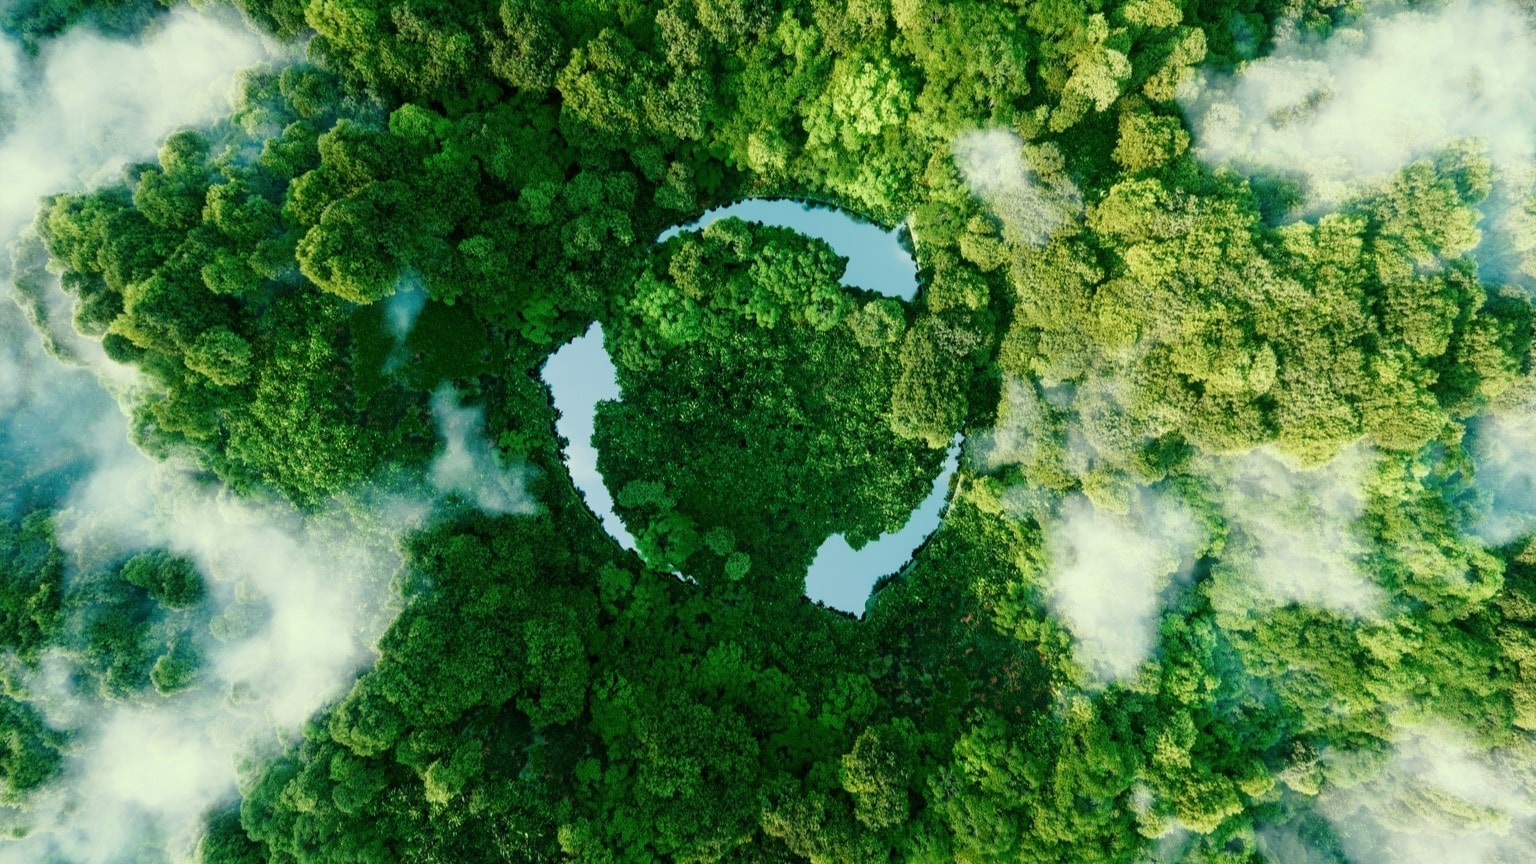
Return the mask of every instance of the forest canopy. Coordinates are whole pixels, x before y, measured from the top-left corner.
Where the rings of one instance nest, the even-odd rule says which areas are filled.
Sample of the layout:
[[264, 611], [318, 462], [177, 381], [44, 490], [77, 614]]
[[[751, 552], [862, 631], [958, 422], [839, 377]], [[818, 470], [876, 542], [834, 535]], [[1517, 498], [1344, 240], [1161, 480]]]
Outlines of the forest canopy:
[[[1536, 386], [1532, 366], [1536, 204], [1536, 6], [1499, 0], [1385, 6], [1328, 0], [962, 0], [499, 0], [229, 0], [167, 10], [158, 0], [34, 0], [0, 12], [0, 165], [49, 158], [17, 146], [77, 38], [143, 47], [177, 26], [262, 35], [268, 60], [238, 73], [229, 108], [154, 131], [155, 147], [88, 170], [72, 162], [40, 200], [0, 201], [14, 309], [1, 323], [0, 426], [0, 817], [0, 860], [310, 864], [513, 861], [640, 862], [1487, 862], [1536, 859]], [[839, 284], [846, 262], [820, 239], [735, 218], [656, 239], [713, 208], [750, 197], [813, 201], [909, 235], [921, 287], [909, 301]], [[599, 405], [592, 444], [636, 551], [607, 536], [575, 485], [541, 369], [554, 351], [600, 324], [622, 395]], [[858, 546], [899, 527], [930, 488], [955, 437], [966, 442], [941, 525], [855, 616], [806, 600], [805, 569], [833, 533]], [[146, 716], [219, 730], [182, 792], [80, 790], [153, 735]], [[85, 409], [75, 390], [21, 387], [61, 362], [94, 372], [126, 419], [97, 426], [21, 419]], [[169, 474], [116, 460], [125, 437]], [[1397, 150], [1377, 145], [1379, 128], [1402, 129]], [[103, 800], [93, 828], [69, 821]]]

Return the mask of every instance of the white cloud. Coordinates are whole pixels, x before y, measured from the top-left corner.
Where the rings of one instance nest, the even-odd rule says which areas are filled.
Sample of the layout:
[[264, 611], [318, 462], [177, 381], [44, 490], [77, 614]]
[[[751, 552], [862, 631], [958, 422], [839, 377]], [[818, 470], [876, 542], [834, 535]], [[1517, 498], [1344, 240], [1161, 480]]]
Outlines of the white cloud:
[[384, 304], [385, 324], [393, 339], [393, 346], [383, 365], [383, 372], [387, 374], [396, 370], [408, 361], [406, 341], [428, 299], [422, 280], [418, 274], [407, 270], [397, 281], [395, 291]]
[[524, 464], [502, 465], [494, 446], [486, 439], [482, 412], [478, 409], [462, 406], [451, 389], [444, 386], [434, 394], [432, 402], [434, 418], [445, 448], [433, 462], [430, 475], [438, 491], [463, 495], [483, 511], [496, 514], [533, 514], [538, 506], [525, 489], [531, 467]]
[[1041, 437], [1048, 434], [1049, 408], [1037, 394], [1035, 388], [1029, 383], [1011, 377], [1005, 381], [999, 406], [996, 427], [971, 435], [972, 460], [980, 471], [991, 472], [1011, 464], [1025, 465], [1034, 462], [1052, 442]]
[[1078, 661], [1103, 681], [1128, 679], [1155, 650], [1162, 591], [1187, 574], [1202, 537], [1184, 506], [1176, 500], [1142, 489], [1126, 515], [1098, 509], [1085, 496], [1073, 495], [1064, 502], [1057, 518], [1046, 529], [1046, 548], [1051, 563], [1046, 575], [1051, 607], [1073, 634]]
[[[1291, 467], [1272, 453], [1261, 449], [1238, 456], [1209, 458], [1208, 472], [1221, 490], [1220, 505], [1232, 534], [1223, 565], [1233, 569], [1217, 580], [1213, 602], [1236, 604], [1241, 612], [1258, 605], [1308, 604], [1346, 615], [1364, 616], [1378, 611], [1383, 601], [1382, 593], [1360, 565], [1367, 547], [1357, 523], [1365, 505], [1364, 479], [1372, 464], [1372, 453], [1361, 445], [1344, 451], [1325, 466], [1305, 470]], [[1218, 596], [1231, 588], [1233, 596]]]
[[[1091, 490], [1065, 496], [1047, 486], [1026, 482], [1002, 491], [1000, 504], [1010, 518], [1038, 520], [1043, 529], [1047, 565], [1044, 575], [1046, 599], [1052, 611], [1073, 635], [1076, 661], [1102, 683], [1129, 679], [1156, 650], [1164, 592], [1187, 576], [1206, 538], [1183, 502], [1173, 495], [1126, 478], [1110, 486], [1087, 484]], [[995, 428], [972, 435], [971, 461], [976, 469], [988, 473], [1009, 465], [1048, 473], [1053, 469], [1085, 479], [1094, 469], [1098, 451], [1076, 426], [1068, 427], [1061, 441], [1051, 419], [1052, 410], [1069, 410], [1076, 395], [1067, 387], [1048, 388], [1043, 399], [1027, 381], [1005, 381]]]
[[0, 517], [9, 516], [20, 503], [18, 486], [76, 469], [94, 459], [99, 449], [115, 438], [123, 438], [121, 412], [87, 371], [64, 367], [44, 351], [38, 339], [6, 295], [6, 286], [0, 283], [0, 454], [17, 462], [23, 476], [13, 476], [0, 483]]
[[1074, 185], [1056, 172], [1044, 177], [1021, 139], [1009, 130], [994, 129], [968, 131], [955, 139], [953, 147], [955, 161], [972, 193], [985, 203], [1002, 224], [1005, 236], [1012, 242], [1028, 245], [1044, 245], [1054, 233], [1082, 210], [1081, 198]]
[[41, 69], [34, 79], [10, 42], [0, 55], [12, 59], [0, 62], [0, 91], [13, 91], [13, 123], [0, 148], [0, 237], [11, 238], [32, 219], [40, 196], [115, 180], [123, 164], [153, 155], [166, 134], [180, 127], [205, 125], [228, 112], [236, 71], [268, 59], [271, 52], [253, 32], [183, 8], [172, 12], [140, 42], [109, 39], [87, 30], [76, 30], [45, 46], [40, 57]]
[[1475, 468], [1475, 486], [1480, 494], [1482, 507], [1477, 512], [1473, 529], [1487, 544], [1500, 545], [1536, 532], [1536, 416], [1529, 413], [1491, 414], [1478, 420], [1473, 429], [1472, 450]]
[[1496, 164], [1513, 168], [1536, 158], [1536, 42], [1525, 14], [1506, 0], [1458, 0], [1435, 10], [1370, 14], [1356, 28], [1340, 29], [1320, 44], [1283, 43], [1268, 57], [1248, 63], [1233, 78], [1208, 73], [1180, 97], [1196, 137], [1196, 153], [1210, 162], [1231, 164], [1241, 170], [1266, 169], [1297, 173], [1308, 178], [1314, 205], [1338, 201], [1358, 180], [1382, 177], [1462, 136], [1484, 140]]
[[1340, 754], [1333, 759], [1338, 780], [1320, 793], [1315, 806], [1331, 821], [1353, 864], [1498, 864], [1536, 860], [1536, 797], [1530, 769], [1536, 762], [1530, 740], [1491, 750], [1474, 745], [1465, 735], [1443, 728], [1398, 729], [1396, 739], [1383, 761], [1357, 754]]
[[[83, 567], [149, 547], [164, 547], [193, 560], [208, 582], [212, 609], [238, 603], [263, 610], [250, 629], [225, 641], [202, 640], [203, 674], [194, 688], [166, 698], [150, 692], [142, 702], [104, 704], [73, 689], [63, 658], [51, 654], [24, 682], [50, 722], [75, 731], [62, 779], [34, 793], [25, 808], [2, 814], [7, 829], [26, 828], [26, 837], [0, 841], [2, 862], [186, 860], [206, 809], [234, 796], [239, 759], [275, 748], [326, 701], [340, 694], [372, 659], [374, 645], [397, 611], [392, 579], [400, 565], [396, 538], [425, 516], [430, 503], [418, 497], [375, 494], [371, 500], [302, 513], [283, 503], [245, 501], [175, 464], [155, 464], [128, 445], [123, 413], [90, 374], [58, 364], [8, 301], [0, 312], [0, 447], [26, 476], [85, 471], [55, 522], [74, 575]], [[179, 127], [205, 125], [227, 112], [237, 70], [272, 56], [257, 36], [240, 27], [180, 8], [137, 41], [113, 40], [81, 30], [49, 44], [35, 61], [24, 59], [13, 44], [0, 40], [0, 245], [8, 245], [33, 220], [39, 196], [116, 181], [124, 163], [152, 158], [162, 138]], [[54, 284], [45, 304], [52, 326], [67, 320], [67, 302]], [[123, 387], [133, 379], [98, 355], [89, 365]], [[0, 292], [10, 296], [12, 274], [0, 267]], [[20, 503], [0, 496], [0, 512], [14, 512]]]
[[406, 273], [398, 280], [395, 292], [386, 303], [386, 321], [398, 348], [404, 343], [414, 326], [415, 322], [427, 300], [427, 296], [422, 281], [418, 275], [413, 273]]
[[0, 843], [0, 861], [38, 861], [55, 852], [77, 862], [111, 862], [126, 845], [141, 845], [167, 860], [183, 860], [196, 838], [200, 816], [209, 806], [234, 795], [237, 764], [254, 748], [274, 748], [326, 701], [340, 694], [373, 658], [372, 648], [397, 611], [391, 584], [400, 563], [394, 538], [424, 517], [426, 505], [399, 497], [385, 523], [361, 523], [340, 505], [305, 515], [284, 504], [244, 502], [172, 465], [156, 464], [128, 448], [114, 449], [78, 487], [56, 519], [58, 538], [74, 570], [151, 546], [169, 549], [194, 561], [207, 580], [212, 610], [237, 603], [258, 606], [266, 611], [255, 631], [227, 643], [205, 638], [198, 643], [205, 660], [200, 683], [189, 691], [132, 704], [103, 704], [74, 690], [61, 657], [50, 657], [25, 685], [52, 725], [77, 731], [63, 779], [34, 794], [22, 819], [30, 834], [17, 842]]
[[1523, 170], [1516, 168], [1503, 171], [1499, 182], [1481, 208], [1485, 215], [1483, 244], [1475, 251], [1484, 281], [1497, 280], [1513, 282], [1521, 279], [1536, 280], [1536, 161]]
[[[36, 60], [26, 59], [17, 44], [0, 36], [0, 202], [0, 300], [7, 308], [0, 310], [0, 447], [27, 463], [27, 477], [58, 471], [95, 456], [99, 448], [122, 436], [120, 411], [87, 374], [61, 367], [48, 356], [14, 308], [10, 246], [34, 218], [40, 196], [113, 179], [126, 162], [152, 156], [163, 137], [181, 125], [208, 123], [227, 110], [236, 70], [265, 58], [269, 52], [253, 33], [182, 9], [168, 16], [142, 43], [112, 40], [84, 30], [72, 32], [47, 46]], [[53, 335], [115, 388], [132, 386], [132, 372], [107, 360], [97, 344], [75, 340], [68, 326], [70, 300], [58, 289], [55, 277], [44, 274], [48, 290], [43, 303]], [[14, 489], [0, 490], [0, 514], [15, 508]]]
[[211, 609], [254, 608], [262, 610], [255, 628], [228, 641], [202, 639], [203, 677], [191, 690], [134, 704], [103, 704], [75, 691], [57, 656], [26, 682], [51, 724], [78, 731], [62, 780], [36, 793], [24, 818], [31, 835], [17, 842], [0, 843], [0, 862], [39, 861], [50, 851], [79, 862], [112, 862], [126, 843], [144, 844], [171, 859], [182, 860], [195, 842], [202, 812], [234, 794], [237, 766], [245, 755], [275, 748], [326, 702], [341, 694], [374, 658], [374, 646], [399, 610], [392, 582], [401, 564], [396, 538], [422, 522], [430, 503], [407, 496], [381, 495], [304, 514], [285, 503], [245, 501], [175, 465], [154, 463], [136, 451], [114, 443], [55, 519], [59, 542], [76, 570], [145, 548], [162, 547], [191, 559], [207, 580]]

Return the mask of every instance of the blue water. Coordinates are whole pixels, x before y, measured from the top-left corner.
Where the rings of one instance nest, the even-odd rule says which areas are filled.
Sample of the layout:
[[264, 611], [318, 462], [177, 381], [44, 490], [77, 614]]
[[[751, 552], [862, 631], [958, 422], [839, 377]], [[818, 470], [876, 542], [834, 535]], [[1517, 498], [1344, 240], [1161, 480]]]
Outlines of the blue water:
[[[597, 401], [621, 399], [615, 369], [603, 346], [601, 327], [595, 323], [586, 333], [554, 352], [542, 372], [560, 412], [556, 430], [569, 442], [565, 454], [567, 467], [575, 484], [608, 533], [627, 549], [634, 549], [634, 540], [612, 509], [612, 499], [598, 471], [592, 436]], [[850, 259], [842, 283], [910, 301], [917, 291], [916, 264], [891, 231], [856, 221], [840, 211], [781, 200], [753, 199], [707, 212], [699, 221], [666, 230], [658, 241], [729, 216], [794, 229], [827, 242], [836, 253]], [[854, 552], [840, 535], [831, 537], [822, 545], [806, 576], [806, 596], [835, 609], [861, 615], [876, 580], [897, 571], [939, 523], [959, 453], [958, 441], [950, 450], [946, 463], [928, 496], [899, 531], [881, 537]]]
[[895, 573], [911, 558], [912, 554], [939, 525], [948, 495], [951, 478], [957, 467], [960, 449], [958, 440], [950, 449], [943, 469], [935, 480], [931, 492], [898, 531], [883, 535], [859, 550], [853, 550], [840, 534], [828, 538], [820, 548], [805, 578], [805, 593], [811, 599], [836, 609], [862, 615], [874, 584], [883, 576]]
[[565, 451], [565, 461], [574, 484], [584, 494], [587, 505], [603, 524], [604, 529], [626, 549], [634, 550], [634, 540], [613, 510], [613, 501], [597, 468], [597, 453], [592, 444], [596, 404], [602, 400], [617, 401], [622, 396], [616, 378], [616, 370], [603, 346], [603, 335], [600, 325], [594, 323], [585, 334], [569, 342], [550, 357], [543, 370], [543, 377], [550, 388], [560, 415], [556, 424], [557, 430], [568, 442]]
[[858, 222], [842, 211], [783, 199], [750, 199], [708, 211], [696, 222], [670, 228], [658, 237], [658, 243], [682, 232], [696, 230], [722, 218], [733, 216], [771, 226], [792, 228], [804, 234], [825, 240], [837, 254], [849, 259], [842, 281], [844, 285], [860, 287], [905, 300], [914, 299], [918, 287], [916, 262], [899, 241], [897, 231], [888, 231], [877, 225]]

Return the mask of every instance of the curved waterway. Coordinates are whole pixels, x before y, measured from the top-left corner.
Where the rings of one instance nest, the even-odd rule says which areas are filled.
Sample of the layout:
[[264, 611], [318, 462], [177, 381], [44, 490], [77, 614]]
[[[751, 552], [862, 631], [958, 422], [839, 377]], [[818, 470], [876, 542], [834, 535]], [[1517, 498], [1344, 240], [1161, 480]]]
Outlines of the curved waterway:
[[662, 242], [682, 232], [696, 230], [720, 219], [733, 216], [770, 226], [791, 228], [803, 234], [823, 240], [839, 255], [849, 260], [841, 282], [846, 286], [862, 288], [905, 300], [913, 300], [918, 287], [916, 261], [899, 240], [900, 231], [888, 231], [877, 225], [856, 220], [844, 211], [785, 199], [748, 199], [740, 202], [706, 211], [698, 221], [666, 229], [657, 239]]
[[548, 359], [543, 369], [543, 376], [553, 395], [555, 406], [560, 414], [556, 424], [559, 434], [566, 439], [565, 461], [574, 485], [583, 493], [587, 505], [599, 519], [605, 530], [626, 549], [635, 550], [633, 537], [613, 510], [613, 501], [597, 467], [597, 452], [592, 443], [598, 401], [618, 401], [622, 397], [616, 378], [616, 370], [604, 347], [601, 326], [594, 323], [586, 333], [563, 346]]
[[[836, 253], [850, 259], [842, 283], [911, 301], [918, 286], [915, 263], [894, 232], [856, 220], [844, 212], [785, 200], [752, 199], [709, 211], [696, 222], [667, 229], [657, 242], [730, 216], [777, 227], [786, 227], [826, 241]], [[627, 549], [634, 549], [633, 537], [613, 510], [612, 498], [599, 473], [592, 440], [597, 402], [622, 398], [614, 367], [604, 348], [601, 325], [594, 324], [586, 333], [557, 350], [542, 370], [560, 414], [556, 429], [569, 442], [564, 456], [573, 481], [607, 532]], [[876, 581], [898, 571], [940, 523], [952, 476], [957, 466], [959, 447], [957, 438], [930, 493], [899, 531], [881, 536], [858, 551], [852, 550], [841, 535], [831, 537], [821, 546], [807, 574], [805, 588], [808, 598], [837, 609], [861, 615]]]
[[862, 614], [874, 584], [883, 577], [898, 572], [939, 525], [947, 502], [951, 479], [958, 465], [960, 442], [958, 437], [950, 448], [942, 470], [935, 480], [929, 494], [898, 531], [882, 535], [861, 549], [854, 551], [840, 534], [829, 537], [821, 546], [805, 577], [805, 592], [808, 597], [836, 609]]

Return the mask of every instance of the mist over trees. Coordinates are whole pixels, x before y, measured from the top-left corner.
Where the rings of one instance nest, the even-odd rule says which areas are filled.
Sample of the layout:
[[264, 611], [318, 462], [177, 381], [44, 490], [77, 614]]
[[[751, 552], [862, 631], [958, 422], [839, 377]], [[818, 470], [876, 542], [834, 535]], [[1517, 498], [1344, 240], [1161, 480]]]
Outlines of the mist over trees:
[[[1390, 16], [1350, 3], [672, 0], [662, 3], [237, 0], [206, 9], [296, 48], [239, 74], [229, 110], [125, 131], [128, 165], [63, 159], [27, 176], [53, 185], [0, 198], [14, 310], [0, 317], [0, 729], [0, 860], [196, 860], [204, 864], [524, 861], [1337, 862], [1527, 860], [1536, 826], [1536, 499], [1532, 494], [1532, 154], [1491, 133], [1512, 110], [1421, 64], [1436, 109], [1404, 150], [1309, 165], [1286, 158], [1379, 94], [1441, 27], [1469, 51], [1503, 50], [1504, 73], [1468, 59], [1494, 94], [1518, 90], [1536, 49], [1528, 7], [1467, 1]], [[191, 13], [148, 2], [15, 2], [0, 13], [0, 165], [42, 160], [49, 67], [93, 28], [121, 50], [187, 31]], [[813, 199], [911, 233], [922, 287], [909, 302], [839, 285], [844, 261], [798, 232], [727, 219], [655, 244], [661, 230], [746, 196]], [[597, 322], [624, 394], [597, 409], [598, 461], [638, 552], [607, 536], [570, 483], [541, 364]], [[804, 569], [831, 533], [858, 544], [899, 526], [927, 491], [957, 433], [967, 445], [942, 526], [855, 618], [805, 600]], [[121, 427], [59, 422], [51, 445], [40, 405], [97, 418], [108, 397], [24, 384], [57, 359], [107, 381], [136, 447], [163, 464], [117, 461]], [[145, 723], [217, 717], [207, 738], [164, 750]], [[174, 762], [166, 784], [124, 789], [121, 773]], [[84, 841], [65, 816], [110, 801]]]

